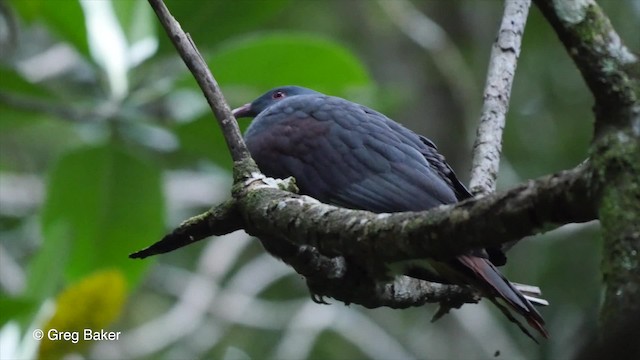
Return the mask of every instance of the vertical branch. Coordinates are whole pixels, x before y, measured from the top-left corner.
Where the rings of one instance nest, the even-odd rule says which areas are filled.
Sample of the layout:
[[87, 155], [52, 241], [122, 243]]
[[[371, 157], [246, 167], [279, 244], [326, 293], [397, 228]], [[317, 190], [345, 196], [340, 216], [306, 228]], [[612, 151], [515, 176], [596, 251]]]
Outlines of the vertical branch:
[[595, 125], [594, 140], [590, 150], [590, 162], [595, 170], [590, 192], [600, 192], [599, 213], [603, 236], [603, 250], [602, 271], [605, 288], [604, 300], [601, 311], [601, 335], [606, 339], [611, 337], [620, 325], [628, 321], [631, 315], [640, 313], [640, 200], [640, 58], [625, 46], [606, 15], [594, 0], [585, 0], [578, 2], [565, 2], [549, 0], [535, 0], [536, 4], [556, 33], [581, 73], [595, 100]]
[[487, 78], [484, 93], [484, 103], [474, 145], [470, 186], [471, 191], [475, 194], [486, 194], [495, 191], [495, 181], [498, 173], [502, 141], [502, 136], [514, 77], [521, 46], [521, 41], [531, 1], [527, 0], [506, 0], [504, 14], [497, 38], [492, 48]]
[[[192, 40], [182, 29], [180, 25], [171, 14], [162, 0], [148, 0], [172, 42], [185, 63], [194, 76], [218, 121], [234, 162], [245, 162], [251, 159], [250, 155], [247, 149], [236, 121], [221, 91], [219, 86]], [[234, 166], [234, 171], [236, 171], [237, 166]], [[243, 166], [242, 171], [247, 171]]]
[[638, 115], [640, 111], [638, 107], [638, 79], [640, 72], [640, 59], [624, 43], [603, 11], [594, 0], [585, 0], [576, 4], [547, 0], [534, 0], [537, 6], [553, 28], [579, 70], [595, 99], [596, 137], [615, 127], [638, 126]]

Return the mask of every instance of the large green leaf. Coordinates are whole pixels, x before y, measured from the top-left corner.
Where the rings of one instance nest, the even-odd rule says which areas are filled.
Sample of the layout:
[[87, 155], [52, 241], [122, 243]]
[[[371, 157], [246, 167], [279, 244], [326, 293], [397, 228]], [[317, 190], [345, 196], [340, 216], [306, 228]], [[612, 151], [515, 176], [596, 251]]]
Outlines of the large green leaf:
[[47, 224], [46, 228], [43, 227], [44, 241], [38, 252], [29, 264], [28, 269], [28, 279], [26, 295], [29, 298], [35, 300], [42, 300], [55, 294], [64, 282], [64, 273], [69, 265], [70, 255], [74, 240], [71, 229], [72, 226], [70, 221], [61, 220], [57, 222]]
[[1, 329], [8, 320], [20, 320], [28, 316], [36, 311], [39, 305], [38, 303], [33, 301], [22, 298], [12, 298], [2, 294], [0, 297], [0, 313], [0, 327]]
[[62, 1], [44, 0], [13, 0], [11, 3], [24, 19], [30, 21], [41, 21], [45, 24], [64, 41], [68, 42], [73, 45], [76, 49], [88, 59], [91, 59], [89, 51], [84, 14], [78, 0], [66, 0]]
[[54, 273], [62, 269], [65, 281], [77, 280], [94, 271], [105, 268], [118, 268], [124, 273], [130, 284], [135, 284], [148, 262], [128, 260], [128, 254], [145, 246], [158, 239], [164, 231], [164, 212], [160, 171], [154, 166], [133, 156], [112, 143], [99, 147], [79, 149], [65, 155], [54, 169], [48, 183], [47, 196], [42, 214], [42, 224], [46, 253], [40, 253], [30, 274], [30, 291], [38, 294], [38, 287], [46, 285], [41, 282], [47, 276], [34, 270], [42, 270], [48, 264], [48, 271]]
[[346, 88], [368, 86], [372, 82], [362, 62], [343, 46], [336, 42], [326, 38], [308, 34], [279, 33], [260, 34], [242, 38], [225, 44], [207, 60], [220, 85], [240, 85], [259, 88], [263, 91], [275, 86], [291, 84], [310, 87], [320, 91], [332, 93], [343, 93]]
[[[236, 34], [257, 28], [267, 20], [283, 10], [293, 1], [289, 0], [211, 0], [207, 1], [195, 0], [166, 0], [165, 2], [168, 8], [184, 30], [190, 34], [201, 49], [218, 43]], [[175, 51], [167, 36], [160, 36], [162, 50], [170, 52]]]

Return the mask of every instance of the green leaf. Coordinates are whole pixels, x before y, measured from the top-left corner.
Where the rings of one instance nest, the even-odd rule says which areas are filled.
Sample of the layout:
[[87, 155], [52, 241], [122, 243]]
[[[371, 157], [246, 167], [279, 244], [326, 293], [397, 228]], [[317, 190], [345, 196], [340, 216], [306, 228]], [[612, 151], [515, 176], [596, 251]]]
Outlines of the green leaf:
[[256, 87], [264, 91], [276, 86], [285, 85], [299, 85], [313, 88], [319, 91], [335, 94], [342, 93], [349, 88], [365, 87], [371, 85], [371, 80], [363, 64], [349, 51], [338, 43], [325, 38], [307, 34], [283, 33], [273, 33], [250, 36], [227, 43], [207, 60], [220, 85], [238, 85]]
[[23, 95], [40, 96], [44, 97], [50, 95], [49, 91], [43, 87], [32, 83], [27, 80], [19, 73], [16, 70], [0, 65], [0, 78], [2, 81], [0, 84], [0, 91], [4, 93], [18, 94]]
[[11, 2], [14, 7], [24, 19], [31, 22], [36, 21], [42, 21], [56, 34], [63, 40], [73, 45], [79, 53], [83, 54], [86, 59], [91, 59], [89, 50], [83, 10], [77, 0], [54, 1], [48, 0], [15, 0]]
[[8, 297], [4, 295], [0, 295], [0, 309], [3, 309], [0, 312], [0, 328], [2, 328], [7, 321], [12, 320], [16, 320], [22, 317], [35, 313], [39, 305], [37, 302], [29, 300], [22, 298], [14, 298]]
[[[35, 264], [48, 263], [51, 272], [63, 269], [64, 281], [75, 281], [101, 268], [119, 268], [125, 275], [130, 285], [135, 284], [149, 262], [129, 260], [128, 254], [145, 246], [158, 239], [164, 231], [164, 210], [160, 171], [154, 166], [133, 156], [113, 143], [98, 147], [79, 149], [65, 155], [55, 167], [50, 177], [41, 220], [44, 238], [43, 248], [57, 256], [40, 253]], [[43, 285], [41, 281], [30, 281], [29, 286], [32, 291]], [[33, 273], [31, 278], [46, 277]]]
[[[236, 34], [259, 28], [264, 22], [285, 9], [293, 1], [289, 0], [263, 0], [259, 1], [253, 0], [214, 1], [178, 0], [166, 0], [165, 3], [172, 14], [181, 25], [183, 29], [191, 35], [195, 42], [201, 50], [207, 47], [218, 43]], [[161, 50], [171, 52], [175, 52], [174, 48], [167, 36], [161, 36]]]
[[64, 283], [64, 273], [66, 268], [69, 263], [71, 248], [73, 244], [71, 226], [69, 222], [61, 220], [49, 223], [43, 231], [44, 241], [37, 254], [28, 265], [28, 276], [26, 296], [33, 299], [43, 300], [55, 294]]

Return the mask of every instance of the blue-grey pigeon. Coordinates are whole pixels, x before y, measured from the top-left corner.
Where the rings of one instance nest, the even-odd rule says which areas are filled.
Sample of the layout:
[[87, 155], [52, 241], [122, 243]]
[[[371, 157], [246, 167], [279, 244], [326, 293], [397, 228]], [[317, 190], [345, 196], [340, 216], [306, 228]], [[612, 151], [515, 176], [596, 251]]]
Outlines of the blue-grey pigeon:
[[[297, 86], [285, 86], [273, 89], [252, 102], [234, 110], [234, 117], [256, 117], [244, 135], [246, 144], [257, 165], [265, 175], [276, 178], [294, 177], [300, 192], [323, 202], [348, 208], [366, 210], [378, 213], [426, 210], [440, 205], [458, 202], [472, 196], [430, 140], [413, 132], [380, 113], [362, 105]], [[429, 266], [419, 267], [415, 262], [403, 269], [406, 275], [433, 281], [473, 286], [494, 303], [529, 336], [533, 338], [526, 328], [519, 323], [497, 299], [501, 299], [510, 307], [525, 318], [529, 324], [544, 336], [548, 336], [543, 319], [528, 299], [495, 268], [507, 260], [499, 248], [476, 249], [445, 262], [429, 259]]]

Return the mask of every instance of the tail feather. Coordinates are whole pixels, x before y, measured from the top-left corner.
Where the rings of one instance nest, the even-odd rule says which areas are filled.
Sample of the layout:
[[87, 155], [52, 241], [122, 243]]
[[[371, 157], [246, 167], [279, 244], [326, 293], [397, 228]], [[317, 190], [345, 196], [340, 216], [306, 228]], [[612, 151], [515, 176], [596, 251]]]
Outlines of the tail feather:
[[518, 319], [514, 317], [508, 309], [503, 304], [499, 302], [493, 297], [488, 297], [491, 301], [509, 320], [518, 326], [520, 330], [535, 342], [539, 344], [538, 340], [534, 337], [531, 333]]
[[540, 288], [536, 286], [517, 283], [511, 281], [511, 285], [517, 290], [528, 300], [534, 305], [543, 306], [548, 306], [549, 302], [541, 297], [542, 294]]
[[544, 320], [542, 317], [525, 296], [512, 285], [487, 259], [469, 255], [461, 255], [456, 258], [461, 264], [472, 272], [486, 294], [491, 300], [507, 317], [511, 321], [517, 324], [524, 333], [536, 341], [528, 330], [515, 318], [511, 314], [508, 309], [497, 302], [496, 298], [500, 298], [506, 302], [509, 307], [524, 317], [532, 328], [536, 329], [543, 337], [548, 338], [548, 333], [544, 327]]
[[537, 297], [529, 295], [528, 295], [525, 293], [523, 293], [523, 295], [528, 301], [534, 305], [543, 306], [548, 306], [549, 304], [549, 302], [547, 300]]

